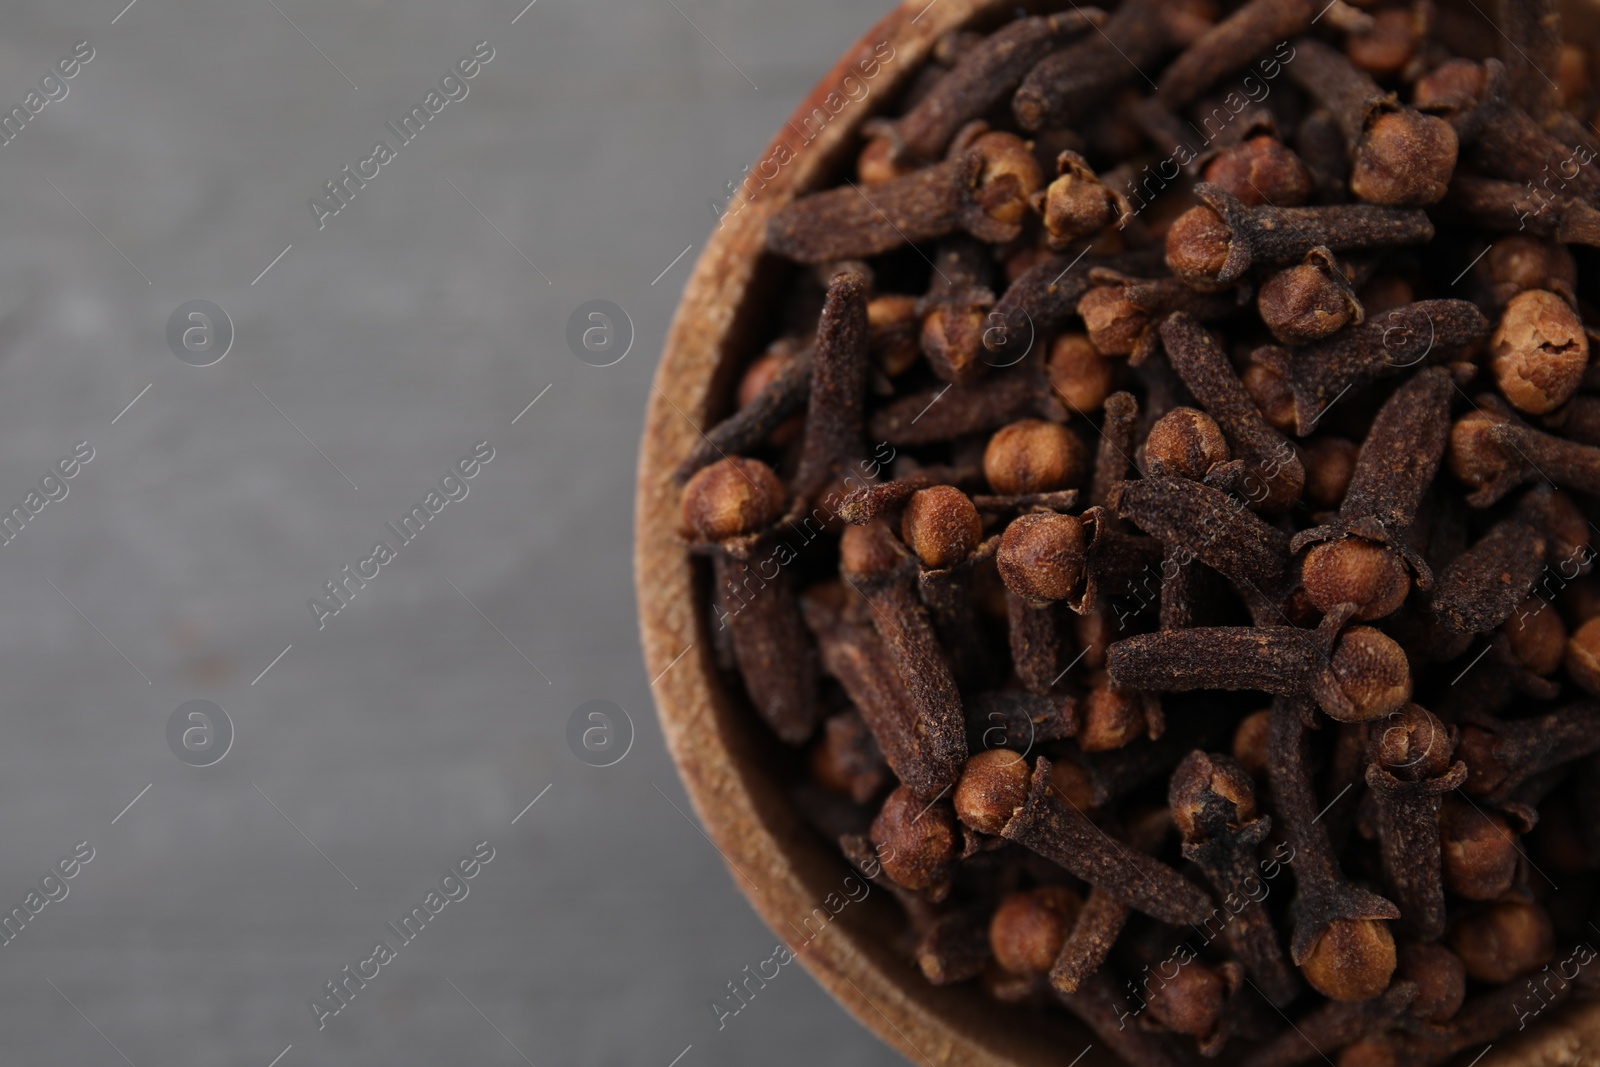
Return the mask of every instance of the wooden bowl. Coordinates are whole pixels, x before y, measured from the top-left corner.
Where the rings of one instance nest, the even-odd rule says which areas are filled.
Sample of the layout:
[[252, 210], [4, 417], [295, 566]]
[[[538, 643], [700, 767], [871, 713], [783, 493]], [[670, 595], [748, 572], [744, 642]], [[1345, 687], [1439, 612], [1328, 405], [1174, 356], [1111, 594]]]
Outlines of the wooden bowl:
[[[753, 198], [734, 200], [699, 258], [667, 337], [642, 437], [636, 504], [635, 566], [644, 653], [665, 738], [693, 806], [745, 896], [812, 975], [860, 1022], [915, 1063], [988, 1067], [1117, 1067], [1119, 1062], [1067, 1013], [1033, 1013], [992, 1002], [972, 984], [935, 988], [890, 943], [899, 922], [897, 908], [878, 891], [855, 903], [844, 896], [850, 869], [834, 847], [802, 821], [774, 770], [780, 747], [738, 692], [730, 692], [713, 664], [705, 594], [709, 584], [679, 539], [679, 491], [670, 474], [707, 428], [728, 411], [736, 376], [765, 339], [772, 297], [793, 268], [763, 254], [766, 219], [795, 196], [827, 185], [847, 162], [861, 124], [916, 71], [939, 36], [965, 24], [1002, 21], [1016, 0], [908, 0], [869, 30], [818, 83], [749, 171], [767, 183]], [[1592, 1067], [1600, 1062], [1600, 1003], [1541, 1019], [1519, 1038], [1497, 1043], [1476, 1067]], [[1568, 12], [1578, 36], [1592, 40], [1600, 30], [1600, 0], [1589, 0]], [[858, 62], [878, 60], [877, 76], [863, 80]]]

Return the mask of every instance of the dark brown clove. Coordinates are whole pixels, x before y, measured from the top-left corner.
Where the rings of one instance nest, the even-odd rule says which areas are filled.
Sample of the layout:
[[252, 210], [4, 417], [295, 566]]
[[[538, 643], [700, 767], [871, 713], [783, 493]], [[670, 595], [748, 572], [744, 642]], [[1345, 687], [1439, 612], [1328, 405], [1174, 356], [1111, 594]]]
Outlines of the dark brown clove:
[[[1332, 523], [1299, 532], [1290, 542], [1291, 552], [1314, 546], [1305, 561], [1307, 592], [1321, 611], [1350, 600], [1362, 605], [1357, 617], [1370, 619], [1389, 614], [1400, 606], [1408, 586], [1399, 559], [1411, 567], [1419, 587], [1427, 590], [1433, 583], [1432, 570], [1408, 537], [1423, 496], [1435, 478], [1448, 441], [1449, 402], [1455, 389], [1448, 370], [1432, 368], [1415, 373], [1380, 409], [1360, 451], [1336, 519]], [[1372, 550], [1376, 545], [1392, 549], [1397, 558]]]
[[1119, 362], [1103, 356], [1083, 333], [1063, 333], [1052, 339], [1046, 365], [1046, 372], [1050, 390], [1073, 414], [1088, 415], [1102, 408], [1115, 387], [1120, 368]]
[[1126, 479], [1136, 448], [1135, 437], [1138, 427], [1139, 403], [1132, 393], [1117, 392], [1106, 399], [1088, 500], [1091, 505], [1100, 506], [1106, 505], [1113, 490]]
[[1306, 764], [1304, 709], [1283, 698], [1274, 703], [1270, 725], [1269, 775], [1276, 810], [1282, 818], [1282, 827], [1294, 851], [1297, 892], [1290, 911], [1293, 927], [1290, 955], [1312, 986], [1335, 1001], [1360, 1001], [1380, 994], [1387, 985], [1396, 965], [1395, 945], [1384, 921], [1400, 916], [1394, 904], [1346, 881], [1338, 871], [1325, 827], [1317, 822], [1318, 804]]
[[[1189, 560], [1198, 560], [1232, 582], [1244, 598], [1258, 626], [1283, 621], [1281, 606], [1294, 582], [1289, 567], [1289, 538], [1248, 511], [1235, 498], [1197, 482], [1171, 477], [1151, 477], [1123, 483], [1113, 495], [1111, 506], [1120, 515], [1169, 547], [1168, 562], [1185, 567]], [[1163, 579], [1171, 580], [1172, 575], [1164, 570]]]
[[863, 419], [868, 368], [867, 281], [862, 274], [843, 271], [832, 278], [819, 322], [815, 352], [811, 360], [812, 376], [802, 449], [793, 487], [798, 496], [809, 499], [848, 464], [864, 456]]
[[1058, 603], [1082, 594], [1087, 566], [1088, 537], [1080, 518], [1045, 511], [1020, 516], [1007, 526], [996, 554], [996, 563], [1008, 591], [1008, 622], [1013, 664], [1023, 685], [1033, 693], [1046, 694], [1057, 680], [1062, 644], [1056, 615]]
[[1312, 249], [1322, 245], [1333, 251], [1373, 249], [1425, 243], [1434, 237], [1434, 227], [1423, 211], [1361, 204], [1314, 207], [1248, 207], [1217, 186], [1200, 182], [1193, 191], [1203, 203], [1182, 215], [1168, 231], [1166, 262], [1173, 272], [1195, 287], [1213, 289], [1230, 285], [1254, 265], [1275, 265], [1299, 261]]
[[1503, 797], [1527, 780], [1551, 768], [1600, 751], [1600, 705], [1587, 700], [1535, 718], [1506, 721], [1476, 715], [1462, 725], [1456, 754], [1469, 768], [1463, 792], [1492, 799]]
[[1047, 242], [1052, 251], [1062, 252], [1077, 241], [1094, 235], [1133, 212], [1125, 197], [1108, 186], [1097, 176], [1084, 158], [1076, 152], [1064, 151], [1057, 157], [1057, 175], [1037, 198], [1034, 207], [1043, 217]]
[[960, 698], [944, 652], [938, 642], [929, 617], [916, 593], [916, 564], [885, 525], [877, 523], [867, 526], [847, 526], [840, 540], [840, 575], [871, 602], [874, 622], [895, 665], [915, 711], [915, 730], [926, 764], [937, 770], [922, 787], [936, 786], [940, 789], [953, 784], [967, 755], [964, 718]]
[[1335, 611], [1315, 631], [1286, 626], [1252, 627], [1210, 627], [1137, 635], [1119, 641], [1108, 648], [1108, 668], [1114, 683], [1129, 688], [1176, 693], [1200, 689], [1261, 691], [1285, 696], [1315, 699], [1325, 713], [1341, 721], [1370, 721], [1387, 715], [1411, 698], [1411, 675], [1404, 651], [1388, 636], [1365, 626], [1338, 633], [1343, 616]]
[[1156, 325], [1169, 314], [1181, 311], [1201, 322], [1212, 322], [1227, 318], [1240, 310], [1241, 300], [1233, 293], [1199, 293], [1177, 278], [1137, 279], [1102, 267], [1089, 272], [1092, 286], [1080, 299], [1076, 308], [1091, 341], [1102, 354], [1109, 356], [1130, 356], [1135, 364], [1142, 363], [1157, 343]]
[[1019, 85], [1013, 99], [1013, 110], [1020, 128], [1032, 132], [1051, 126], [1066, 126], [1085, 116], [1122, 85], [1136, 78], [1140, 70], [1200, 33], [1207, 23], [1180, 5], [1167, 4], [1159, 0], [1129, 0], [1119, 6], [1095, 33], [1038, 61]]
[[902, 888], [924, 894], [935, 903], [947, 896], [958, 849], [955, 817], [948, 800], [927, 802], [907, 786], [903, 785], [891, 792], [871, 824], [870, 839], [878, 855], [884, 874]]
[[1413, 207], [1434, 204], [1444, 196], [1457, 160], [1457, 134], [1446, 121], [1405, 106], [1337, 51], [1315, 39], [1302, 38], [1294, 42], [1296, 60], [1286, 66], [1291, 79], [1329, 111], [1344, 133], [1351, 157], [1349, 187], [1363, 201], [1383, 205]]
[[1264, 323], [1276, 339], [1286, 345], [1300, 345], [1323, 339], [1350, 324], [1361, 325], [1366, 315], [1351, 282], [1326, 246], [1319, 246], [1309, 251], [1302, 263], [1275, 273], [1263, 283], [1257, 298], [1257, 309]]
[[1105, 17], [1098, 9], [1075, 8], [1052, 15], [1017, 19], [964, 50], [952, 69], [936, 81], [931, 90], [898, 119], [869, 122], [863, 132], [888, 139], [892, 158], [901, 162], [923, 162], [937, 160], [963, 125], [983, 116], [1021, 81], [1031, 68], [1065, 40], [1098, 24]]
[[1281, 207], [1302, 206], [1310, 201], [1314, 191], [1313, 177], [1305, 162], [1272, 132], [1258, 134], [1221, 148], [1207, 160], [1201, 173], [1202, 179], [1225, 190], [1250, 207], [1266, 204]]
[[1004, 898], [994, 912], [989, 929], [990, 948], [996, 963], [1011, 974], [1041, 976], [1049, 972], [1082, 907], [1082, 897], [1064, 886], [1049, 885], [1010, 894]]
[[[1364, 325], [1349, 327], [1324, 340], [1281, 355], [1284, 371], [1294, 398], [1295, 431], [1300, 437], [1312, 433], [1327, 410], [1348, 393], [1416, 366], [1439, 363], [1488, 335], [1489, 324], [1475, 304], [1462, 300], [1429, 300], [1394, 309], [1369, 319]], [[1264, 359], [1267, 350], [1258, 349], [1253, 358]]]
[[803, 263], [822, 263], [877, 255], [902, 246], [945, 236], [960, 229], [992, 244], [1010, 240], [1018, 235], [1032, 195], [1042, 186], [1042, 172], [1022, 139], [1001, 131], [980, 135], [950, 159], [876, 185], [839, 187], [804, 196], [778, 210], [767, 223], [767, 245], [773, 252]]
[[1043, 258], [1019, 274], [989, 313], [990, 324], [982, 339], [996, 366], [1009, 366], [1022, 360], [1040, 338], [1055, 335], [1077, 314], [1077, 304], [1090, 285], [1090, 271], [1098, 266], [1137, 275], [1161, 269], [1163, 251], [1155, 247], [1106, 256], [1054, 254]]
[[1547, 414], [1567, 401], [1578, 389], [1588, 364], [1589, 346], [1581, 318], [1563, 298], [1543, 289], [1528, 289], [1511, 298], [1490, 341], [1490, 367], [1502, 395], [1517, 410], [1536, 415]]
[[1398, 904], [1403, 925], [1421, 939], [1433, 940], [1444, 934], [1446, 922], [1439, 825], [1441, 795], [1460, 786], [1467, 778], [1467, 764], [1449, 762], [1454, 738], [1442, 722], [1422, 708], [1412, 703], [1395, 712], [1383, 727], [1372, 730], [1369, 765], [1364, 776], [1377, 801], [1379, 840], [1386, 884]]
[[790, 354], [782, 366], [758, 393], [731, 415], [706, 431], [674, 472], [674, 480], [681, 485], [701, 469], [721, 458], [753, 451], [787, 420], [804, 410], [808, 399], [812, 376], [810, 350]]
[[1065, 419], [1068, 414], [1050, 396], [1050, 389], [1036, 369], [1025, 365], [992, 375], [966, 387], [947, 385], [903, 396], [876, 409], [868, 422], [869, 435], [898, 448], [942, 442], [970, 434], [990, 432], [1017, 420], [1030, 417]]
[[1430, 603], [1431, 616], [1449, 632], [1466, 634], [1490, 632], [1511, 617], [1526, 596], [1543, 569], [1547, 553], [1547, 540], [1533, 516], [1523, 507], [1492, 526], [1473, 546], [1452, 561], [1442, 572]]
[[1049, 859], [1091, 885], [1109, 890], [1134, 908], [1163, 921], [1175, 923], [1198, 922], [1210, 913], [1212, 906], [1209, 896], [1169, 867], [1116, 841], [1052, 791], [1050, 783], [1050, 760], [1040, 756], [1034, 768], [1027, 800], [1002, 829], [1002, 836]]
[[740, 560], [783, 513], [789, 492], [771, 469], [756, 459], [723, 459], [699, 471], [684, 488], [681, 505], [685, 531], [711, 554], [718, 623], [729, 630], [733, 651], [752, 703], [778, 736], [789, 744], [802, 744], [810, 735], [820, 716], [813, 649], [801, 618], [790, 575], [781, 571], [769, 579], [752, 573]]
[[1270, 78], [1276, 77], [1280, 64], [1292, 67], [1298, 51], [1287, 42], [1305, 33], [1322, 17], [1348, 28], [1370, 25], [1370, 19], [1338, 0], [1325, 5], [1314, 0], [1250, 0], [1205, 33], [1170, 64], [1160, 81], [1156, 96], [1169, 108], [1178, 109], [1197, 97], [1226, 74], [1243, 67], [1275, 46], [1273, 67], [1262, 71]]
[[1231, 914], [1222, 932], [1268, 1001], [1281, 1009], [1294, 999], [1302, 986], [1285, 959], [1265, 903], [1261, 873], [1267, 866], [1258, 861], [1257, 851], [1273, 825], [1269, 816], [1257, 814], [1254, 785], [1242, 767], [1228, 757], [1195, 751], [1185, 758], [1171, 777], [1167, 798], [1183, 840], [1183, 856], [1198, 865]]
[[1304, 483], [1304, 469], [1285, 437], [1265, 422], [1215, 339], [1195, 320], [1181, 312], [1169, 316], [1159, 329], [1170, 364], [1199, 402], [1216, 421], [1231, 448], [1239, 475], [1240, 487], [1254, 507], [1270, 512], [1284, 511], [1299, 499]]
[[1175, 407], [1153, 423], [1145, 439], [1143, 453], [1148, 476], [1182, 478], [1197, 481], [1203, 480], [1213, 468], [1228, 461], [1230, 457], [1227, 442], [1221, 430], [1209, 415], [1191, 407]]
[[1483, 982], [1505, 983], [1536, 970], [1554, 955], [1554, 934], [1549, 914], [1536, 903], [1510, 899], [1495, 902], [1478, 911], [1463, 916], [1451, 929], [1450, 946], [1462, 960], [1468, 976]]
[[1600, 247], [1600, 211], [1581, 198], [1533, 187], [1532, 183], [1507, 181], [1475, 175], [1457, 173], [1446, 196], [1446, 203], [1458, 210], [1474, 225], [1496, 231], [1525, 232], [1539, 237], [1553, 238], [1563, 243]]
[[996, 300], [990, 288], [990, 256], [986, 249], [970, 238], [951, 237], [942, 242], [934, 258], [934, 275], [930, 291], [918, 305], [923, 317], [920, 335], [920, 347], [935, 375], [945, 381], [964, 385], [971, 384], [988, 369], [981, 337], [986, 325], [986, 313]]

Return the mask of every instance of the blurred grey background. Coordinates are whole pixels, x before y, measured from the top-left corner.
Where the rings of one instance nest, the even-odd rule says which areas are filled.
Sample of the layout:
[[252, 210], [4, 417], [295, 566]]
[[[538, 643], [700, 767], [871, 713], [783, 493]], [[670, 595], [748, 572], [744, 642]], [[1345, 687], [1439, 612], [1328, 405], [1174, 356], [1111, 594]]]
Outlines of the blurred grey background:
[[[708, 1003], [774, 947], [689, 812], [663, 747], [638, 650], [630, 559], [633, 466], [650, 377], [679, 290], [715, 221], [711, 208], [823, 69], [879, 15], [878, 5], [672, 0], [228, 0], [11, 0], [0, 12], [0, 109], [25, 108], [0, 155], [0, 510], [38, 509], [0, 552], [0, 911], [38, 909], [0, 951], [4, 1063], [177, 1065], [430, 1064], [883, 1064], [899, 1062], [793, 967], [719, 1031]], [[320, 1031], [308, 1001], [360, 960], [456, 861], [486, 839], [495, 858]], [[306, 602], [371, 550], [481, 440], [495, 458], [321, 630]], [[321, 229], [308, 202], [359, 161], [482, 40], [494, 58]], [[623, 308], [637, 333], [627, 357], [604, 369], [579, 362], [565, 340], [573, 310], [600, 298]], [[630, 716], [637, 737], [614, 767], [589, 767], [568, 748], [567, 721], [588, 700], [610, 700]], [[188, 366], [168, 347], [168, 318], [188, 300], [211, 300], [232, 320], [232, 349], [211, 367]], [[211, 767], [188, 766], [168, 743], [168, 719], [188, 700], [214, 701], [233, 725], [231, 748]], [[56, 902], [28, 896], [79, 841], [95, 850]], [[42, 507], [37, 486], [82, 441], [95, 456]], [[40, 83], [82, 40], [94, 54], [70, 79]]]

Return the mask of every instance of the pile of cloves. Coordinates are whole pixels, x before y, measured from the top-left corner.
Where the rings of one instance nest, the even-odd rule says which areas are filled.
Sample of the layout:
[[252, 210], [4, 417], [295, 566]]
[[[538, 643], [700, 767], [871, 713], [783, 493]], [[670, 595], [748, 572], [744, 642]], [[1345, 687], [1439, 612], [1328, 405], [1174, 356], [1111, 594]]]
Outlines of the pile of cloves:
[[774, 764], [806, 818], [895, 904], [904, 921], [884, 933], [930, 983], [967, 983], [1006, 1004], [1072, 1012], [1129, 1065], [1163, 1067], [1214, 1057], [1248, 1066], [1423, 1067], [1471, 1057], [1600, 989], [1600, 657], [1600, 585], [1589, 546], [1600, 508], [1600, 371], [1589, 360], [1600, 238], [1600, 53], [1564, 40], [1552, 0], [1451, 5], [1421, 0], [1127, 0], [992, 20], [941, 39], [888, 112], [864, 124], [853, 169], [770, 217], [767, 247], [792, 273], [728, 406], [678, 470], [685, 542], [704, 560], [704, 642], [776, 739]]

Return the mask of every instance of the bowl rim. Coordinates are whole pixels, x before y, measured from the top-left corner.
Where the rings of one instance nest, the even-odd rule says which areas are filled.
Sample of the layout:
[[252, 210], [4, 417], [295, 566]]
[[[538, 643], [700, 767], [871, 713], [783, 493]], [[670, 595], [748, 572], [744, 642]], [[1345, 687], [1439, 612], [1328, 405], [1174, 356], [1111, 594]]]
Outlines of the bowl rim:
[[[679, 492], [671, 473], [697, 441], [714, 405], [725, 395], [731, 359], [749, 354], [740, 342], [745, 301], [757, 292], [767, 218], [826, 177], [876, 108], [876, 100], [853, 101], [842, 84], [886, 42], [895, 51], [869, 95], [889, 98], [922, 66], [935, 42], [948, 31], [1018, 5], [1012, 0], [904, 0], [863, 34], [807, 94], [750, 169], [765, 183], [753, 196], [743, 187], [729, 204], [688, 277], [653, 378], [636, 470], [634, 567], [644, 659], [663, 736], [695, 813], [747, 899], [774, 933], [818, 908], [827, 884], [838, 885], [842, 857], [823, 871], [787, 796], [755, 765], [745, 712], [733, 704], [718, 677], [697, 592], [693, 561], [679, 534]], [[835, 936], [819, 937], [792, 951], [804, 967], [856, 1020], [912, 1062], [1010, 1067], [1043, 1067], [1079, 1046], [1062, 1039], [1087, 1033], [1074, 1019], [1037, 1029], [1004, 1006], [964, 1004], [950, 996], [962, 986], [937, 989], [901, 960], [886, 943], [846, 927]], [[1600, 1061], [1600, 1003], [1571, 1009], [1520, 1038], [1500, 1044], [1477, 1067], [1571, 1067]], [[813, 136], [816, 115], [829, 119]], [[996, 1015], [1019, 1027], [996, 1026]]]

